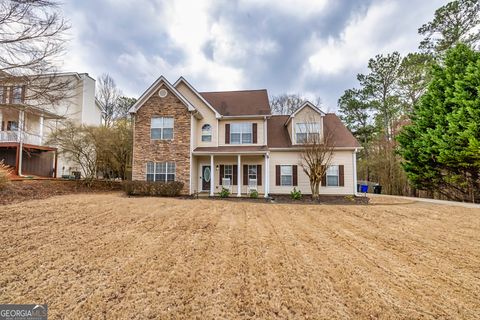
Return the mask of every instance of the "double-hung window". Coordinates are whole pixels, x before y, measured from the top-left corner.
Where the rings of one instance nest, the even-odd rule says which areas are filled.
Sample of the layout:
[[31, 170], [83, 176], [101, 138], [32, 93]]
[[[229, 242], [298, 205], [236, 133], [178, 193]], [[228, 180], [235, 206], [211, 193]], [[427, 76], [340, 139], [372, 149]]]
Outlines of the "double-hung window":
[[319, 142], [320, 134], [320, 123], [316, 122], [312, 122], [314, 123], [296, 123], [295, 127], [296, 137], [296, 143], [300, 144], [304, 143], [308, 143]]
[[252, 123], [232, 123], [230, 126], [230, 143], [233, 144], [251, 144], [253, 139], [252, 128]]
[[223, 178], [225, 179], [229, 179], [230, 181], [230, 185], [234, 184], [233, 183], [233, 165], [224, 165], [224, 169]]
[[201, 141], [204, 142], [211, 142], [212, 138], [212, 129], [210, 124], [204, 124], [202, 127], [202, 136]]
[[327, 186], [335, 186], [335, 187], [339, 186], [339, 166], [337, 165], [331, 165], [327, 167], [326, 178]]
[[258, 184], [257, 177], [257, 165], [248, 165], [248, 177], [249, 181], [251, 180], [255, 180]]
[[164, 182], [175, 181], [175, 162], [147, 162], [147, 181], [153, 181]]
[[280, 173], [281, 179], [280, 181], [282, 186], [292, 186], [293, 184], [293, 170], [291, 165], [282, 165], [280, 168]]
[[14, 86], [12, 92], [13, 94], [12, 99], [12, 103], [17, 104], [21, 103], [22, 101], [22, 87], [20, 86]]
[[173, 133], [174, 121], [173, 117], [154, 117], [152, 118], [151, 119], [151, 139], [154, 140], [172, 140], [173, 138]]

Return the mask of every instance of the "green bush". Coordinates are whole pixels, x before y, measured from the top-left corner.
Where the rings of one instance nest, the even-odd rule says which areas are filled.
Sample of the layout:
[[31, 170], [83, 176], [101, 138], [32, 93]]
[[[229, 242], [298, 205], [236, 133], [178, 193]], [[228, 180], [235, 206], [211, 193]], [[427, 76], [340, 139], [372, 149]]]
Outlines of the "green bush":
[[301, 191], [296, 189], [295, 187], [291, 192], [290, 194], [291, 198], [291, 199], [295, 200], [299, 200], [302, 199], [302, 195]]
[[230, 193], [229, 189], [222, 187], [222, 189], [220, 193], [220, 197], [222, 198], [226, 198], [229, 197]]
[[259, 195], [257, 190], [253, 190], [249, 193], [249, 197], [252, 198], [256, 198], [254, 199], [258, 198]]
[[10, 182], [10, 179], [13, 172], [11, 168], [3, 163], [3, 159], [1, 162], [0, 160], [0, 190], [1, 190], [5, 189]]
[[179, 196], [184, 186], [184, 183], [176, 181], [170, 182], [158, 182], [136, 181], [126, 181], [124, 184], [124, 190], [127, 195], [134, 196], [148, 196], [169, 197]]

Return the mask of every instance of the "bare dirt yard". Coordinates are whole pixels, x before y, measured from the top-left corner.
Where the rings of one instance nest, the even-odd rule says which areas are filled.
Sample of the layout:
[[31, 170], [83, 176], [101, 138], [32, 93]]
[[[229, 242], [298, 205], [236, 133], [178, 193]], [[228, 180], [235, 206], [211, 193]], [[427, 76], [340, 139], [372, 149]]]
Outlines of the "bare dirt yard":
[[480, 315], [480, 209], [474, 209], [401, 201], [389, 203], [384, 198], [381, 203], [354, 206], [275, 204], [244, 202], [155, 198], [128, 198], [119, 193], [104, 194], [73, 194], [0, 206], [0, 303], [48, 303], [50, 319], [180, 319], [184, 318], [215, 319], [283, 318], [296, 319], [478, 319]]

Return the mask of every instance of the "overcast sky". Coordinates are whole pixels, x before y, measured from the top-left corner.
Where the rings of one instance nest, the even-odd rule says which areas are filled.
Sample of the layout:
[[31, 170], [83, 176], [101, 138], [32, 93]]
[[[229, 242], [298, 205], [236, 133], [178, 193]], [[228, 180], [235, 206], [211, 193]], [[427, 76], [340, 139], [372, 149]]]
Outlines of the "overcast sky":
[[87, 72], [94, 78], [109, 72], [125, 95], [137, 97], [161, 74], [172, 82], [182, 75], [199, 91], [233, 90], [266, 88], [271, 96], [282, 93], [297, 93], [310, 98], [321, 96], [324, 110], [336, 111], [338, 99], [345, 89], [356, 86], [356, 74], [366, 71], [367, 60], [379, 53], [388, 53], [396, 50], [402, 53], [415, 51], [421, 38], [417, 33], [418, 27], [432, 19], [435, 10], [449, 1], [437, 0], [254, 0], [204, 1], [196, 0], [74, 0], [65, 2], [64, 13], [72, 25], [69, 49], [62, 68], [66, 71]]

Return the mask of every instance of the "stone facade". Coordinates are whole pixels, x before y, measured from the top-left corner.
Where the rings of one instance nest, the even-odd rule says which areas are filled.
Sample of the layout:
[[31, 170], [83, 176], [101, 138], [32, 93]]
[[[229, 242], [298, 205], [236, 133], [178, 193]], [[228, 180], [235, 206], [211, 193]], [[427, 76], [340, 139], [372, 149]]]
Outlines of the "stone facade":
[[[190, 158], [190, 154], [191, 116], [186, 106], [165, 86], [161, 86], [153, 94], [140, 108], [135, 115], [134, 126], [133, 153], [132, 176], [133, 180], [146, 180], [147, 162], [151, 161], [156, 162], [175, 162], [176, 166], [176, 181], [180, 181], [184, 183], [183, 193], [189, 194]], [[150, 134], [151, 118], [157, 116], [174, 117], [174, 129], [173, 140], [150, 140]], [[163, 98], [159, 97], [158, 91], [165, 88], [168, 92], [167, 96]]]

